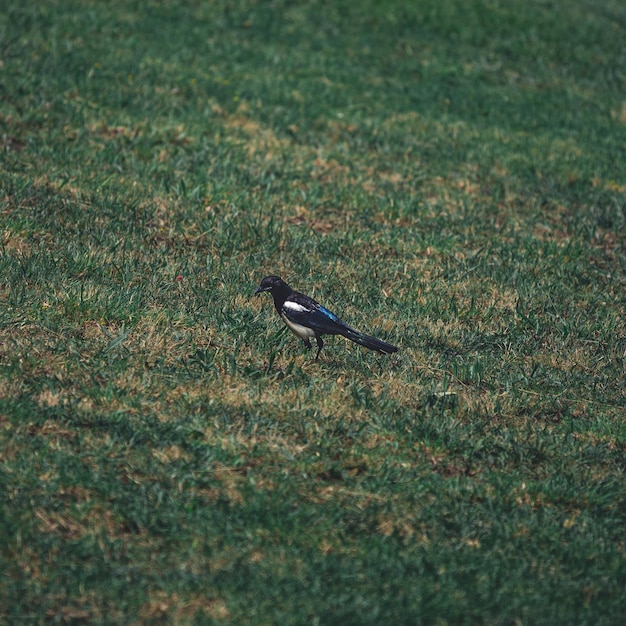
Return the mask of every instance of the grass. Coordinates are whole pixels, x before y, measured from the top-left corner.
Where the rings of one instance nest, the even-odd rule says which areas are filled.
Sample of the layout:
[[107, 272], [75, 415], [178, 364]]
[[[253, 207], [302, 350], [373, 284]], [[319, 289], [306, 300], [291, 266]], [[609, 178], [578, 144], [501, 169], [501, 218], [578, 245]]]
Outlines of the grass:
[[[70, 1], [8, 5], [0, 13], [0, 512], [0, 620], [9, 623], [414, 624], [619, 624], [626, 608], [625, 392], [626, 194], [625, 8], [617, 1], [501, 2], [192, 2], [106, 3]], [[280, 323], [268, 298], [250, 297], [262, 277], [273, 272], [314, 296], [351, 324], [400, 346], [398, 355], [381, 357], [339, 338], [329, 338], [318, 363]]]

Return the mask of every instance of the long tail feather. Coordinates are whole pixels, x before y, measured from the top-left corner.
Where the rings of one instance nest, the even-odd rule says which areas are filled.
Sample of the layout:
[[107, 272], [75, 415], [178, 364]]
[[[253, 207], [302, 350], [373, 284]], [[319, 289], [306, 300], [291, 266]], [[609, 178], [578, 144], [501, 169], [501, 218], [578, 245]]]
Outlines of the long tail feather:
[[393, 345], [373, 337], [357, 331], [351, 328], [348, 328], [345, 333], [342, 333], [346, 338], [367, 348], [379, 352], [389, 354], [394, 353], [399, 349]]

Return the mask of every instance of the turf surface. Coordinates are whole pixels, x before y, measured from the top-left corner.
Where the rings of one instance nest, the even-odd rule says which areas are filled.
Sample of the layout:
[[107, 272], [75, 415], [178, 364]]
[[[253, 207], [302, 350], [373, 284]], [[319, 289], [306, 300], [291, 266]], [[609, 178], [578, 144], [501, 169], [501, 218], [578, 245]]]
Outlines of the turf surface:
[[[36, 2], [27, 0], [0, 10], [0, 622], [15, 623], [414, 624], [620, 624], [626, 609], [625, 353], [626, 253], [626, 9], [620, 0], [361, 2]], [[398, 354], [384, 358], [337, 337], [329, 339], [318, 363], [276, 317], [269, 299], [251, 297], [263, 275], [277, 273], [360, 329], [400, 346]]]

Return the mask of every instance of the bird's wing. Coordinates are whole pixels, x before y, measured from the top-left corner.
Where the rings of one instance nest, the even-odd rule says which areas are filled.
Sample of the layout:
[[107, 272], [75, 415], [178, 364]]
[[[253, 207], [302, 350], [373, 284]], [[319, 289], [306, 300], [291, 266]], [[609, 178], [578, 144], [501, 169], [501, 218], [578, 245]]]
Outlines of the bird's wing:
[[288, 299], [283, 305], [282, 312], [290, 321], [296, 324], [310, 328], [320, 334], [343, 334], [347, 331], [352, 330], [333, 313], [313, 300], [298, 293], [300, 297]]

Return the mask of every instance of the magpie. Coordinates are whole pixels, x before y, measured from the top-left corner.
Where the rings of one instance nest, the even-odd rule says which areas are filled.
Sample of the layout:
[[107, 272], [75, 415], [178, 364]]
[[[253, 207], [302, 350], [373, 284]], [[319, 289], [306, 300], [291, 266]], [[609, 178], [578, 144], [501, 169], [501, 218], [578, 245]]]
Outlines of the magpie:
[[264, 277], [254, 295], [269, 291], [273, 297], [275, 309], [284, 322], [296, 336], [302, 339], [307, 349], [311, 349], [311, 339], [315, 338], [318, 348], [315, 360], [317, 360], [324, 345], [321, 335], [341, 335], [369, 349], [383, 353], [391, 354], [399, 349], [395, 346], [360, 332], [346, 324], [333, 313], [308, 296], [294, 290], [278, 276], [271, 275]]

